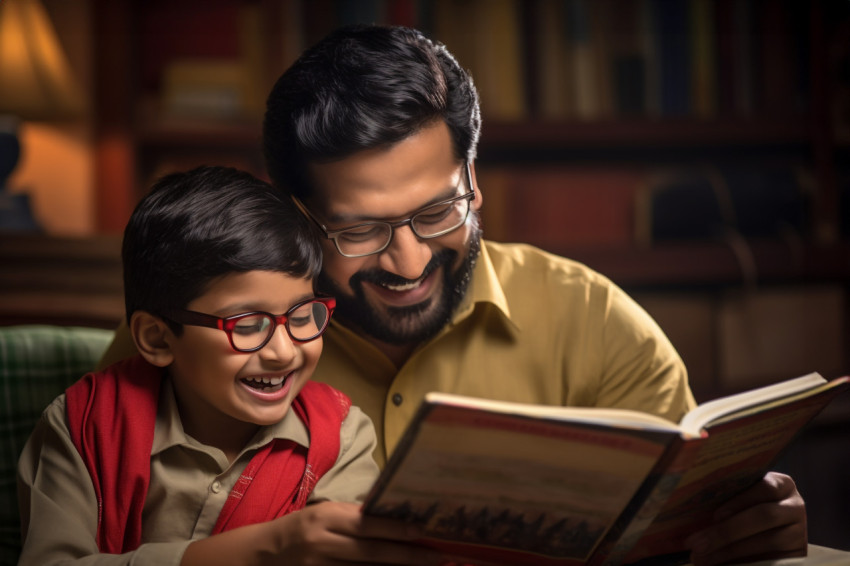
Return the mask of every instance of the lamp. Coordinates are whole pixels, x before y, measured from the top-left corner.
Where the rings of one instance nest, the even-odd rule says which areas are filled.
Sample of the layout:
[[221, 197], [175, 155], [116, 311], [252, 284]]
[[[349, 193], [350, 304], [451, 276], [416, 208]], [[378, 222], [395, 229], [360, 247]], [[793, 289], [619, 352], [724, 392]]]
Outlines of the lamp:
[[76, 117], [82, 110], [82, 97], [73, 79], [66, 59], [45, 9], [39, 0], [0, 0], [0, 95], [0, 229], [33, 230], [38, 228], [30, 209], [28, 195], [24, 193], [11, 193], [8, 189], [7, 180], [16, 167], [21, 150], [18, 134], [20, 120], [58, 120]]

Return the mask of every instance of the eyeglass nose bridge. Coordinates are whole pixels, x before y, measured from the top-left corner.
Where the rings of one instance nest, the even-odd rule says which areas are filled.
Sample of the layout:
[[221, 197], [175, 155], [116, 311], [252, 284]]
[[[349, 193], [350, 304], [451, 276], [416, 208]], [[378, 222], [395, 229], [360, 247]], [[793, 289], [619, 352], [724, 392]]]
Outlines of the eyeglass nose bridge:
[[419, 233], [415, 227], [414, 220], [416, 215], [404, 219], [394, 222], [386, 221], [382, 223], [387, 226], [388, 226], [390, 230], [389, 235], [385, 243], [381, 248], [371, 254], [377, 254], [383, 252], [392, 244], [396, 230], [408, 224], [415, 237], [419, 240], [425, 240], [433, 238], [433, 237], [424, 236]]
[[271, 315], [269, 318], [271, 319], [272, 323], [267, 335], [262, 344], [258, 349], [264, 349], [274, 338], [275, 334], [279, 328], [282, 328], [287, 339], [293, 346], [304, 342], [294, 337], [288, 323], [289, 318], [286, 313], [281, 315]]

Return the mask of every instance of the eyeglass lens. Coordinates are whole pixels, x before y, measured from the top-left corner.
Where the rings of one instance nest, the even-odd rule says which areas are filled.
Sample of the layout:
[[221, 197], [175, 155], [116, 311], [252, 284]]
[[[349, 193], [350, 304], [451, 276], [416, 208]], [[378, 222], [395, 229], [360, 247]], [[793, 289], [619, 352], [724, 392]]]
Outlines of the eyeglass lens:
[[[418, 236], [424, 238], [433, 238], [449, 232], [461, 226], [466, 219], [469, 211], [470, 203], [468, 198], [462, 198], [449, 203], [438, 203], [419, 212], [411, 218], [411, 227]], [[342, 253], [348, 255], [366, 255], [380, 250], [387, 245], [392, 235], [393, 228], [390, 223], [381, 222], [353, 228], [340, 232], [336, 237], [337, 245]]]
[[[325, 329], [329, 316], [328, 307], [322, 302], [309, 302], [298, 306], [286, 314], [286, 321], [284, 325], [290, 337], [297, 341], [308, 341], [317, 337]], [[241, 350], [250, 350], [258, 348], [270, 339], [277, 326], [272, 316], [260, 313], [243, 316], [235, 320], [230, 332], [232, 342], [234, 347]]]

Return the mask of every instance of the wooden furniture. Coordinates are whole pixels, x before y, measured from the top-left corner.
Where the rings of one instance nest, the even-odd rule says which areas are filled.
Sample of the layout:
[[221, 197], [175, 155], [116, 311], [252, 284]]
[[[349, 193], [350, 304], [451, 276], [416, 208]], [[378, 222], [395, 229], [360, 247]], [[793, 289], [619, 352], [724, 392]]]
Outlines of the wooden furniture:
[[48, 324], [96, 327], [113, 330], [123, 317], [124, 308], [120, 250], [120, 238], [112, 236], [72, 239], [38, 235], [22, 235], [2, 234], [0, 240], [0, 326], [23, 324]]

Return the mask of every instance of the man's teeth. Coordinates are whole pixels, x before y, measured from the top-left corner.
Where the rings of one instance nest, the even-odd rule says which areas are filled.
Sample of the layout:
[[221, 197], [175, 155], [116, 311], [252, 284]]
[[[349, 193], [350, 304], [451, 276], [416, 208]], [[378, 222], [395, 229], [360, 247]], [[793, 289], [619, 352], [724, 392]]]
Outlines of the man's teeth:
[[281, 384], [284, 381], [284, 377], [253, 377], [251, 378], [246, 378], [246, 381], [252, 381], [259, 384], [260, 383], [272, 386], [276, 386]]
[[385, 285], [385, 289], [386, 288], [392, 291], [398, 292], [402, 292], [411, 290], [417, 288], [421, 283], [421, 279], [420, 281], [416, 281], [399, 285]]

